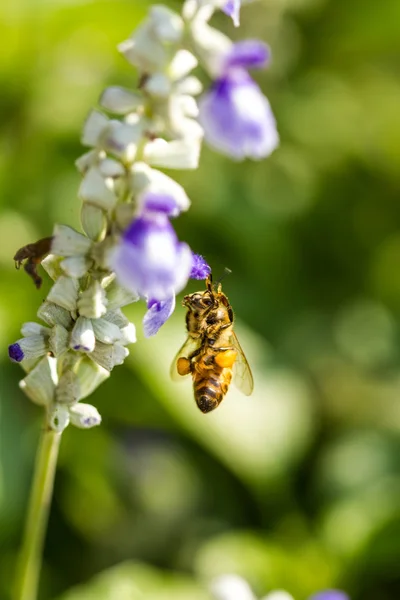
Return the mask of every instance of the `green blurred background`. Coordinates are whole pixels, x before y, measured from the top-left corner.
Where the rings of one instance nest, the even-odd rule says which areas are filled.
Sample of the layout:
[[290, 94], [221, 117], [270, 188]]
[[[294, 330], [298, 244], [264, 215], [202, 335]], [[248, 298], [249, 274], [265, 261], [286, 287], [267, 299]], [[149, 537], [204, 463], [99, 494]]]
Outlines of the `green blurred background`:
[[[302, 600], [315, 590], [335, 586], [348, 590], [353, 600], [393, 600], [400, 597], [400, 407], [400, 70], [400, 2], [396, 0], [268, 0], [244, 7], [239, 31], [221, 13], [215, 23], [234, 37], [259, 37], [271, 43], [274, 59], [270, 70], [257, 78], [273, 105], [283, 143], [268, 161], [236, 164], [204, 148], [199, 171], [173, 174], [184, 184], [194, 204], [176, 223], [179, 236], [207, 258], [217, 276], [227, 265], [233, 272], [223, 284], [236, 312], [238, 334], [255, 373], [255, 395], [246, 399], [232, 389], [217, 412], [204, 417], [195, 406], [189, 384], [176, 385], [168, 380], [169, 364], [184, 338], [184, 310], [181, 306], [155, 339], [138, 341], [129, 358], [92, 397], [103, 417], [103, 426], [87, 432], [69, 428], [64, 435], [45, 552], [40, 598], [71, 600], [208, 600], [206, 586], [215, 575], [234, 572], [245, 576], [259, 596], [281, 586]], [[104, 87], [110, 83], [135, 87], [136, 75], [115, 49], [144, 16], [150, 3], [131, 0], [16, 0], [0, 3], [0, 272], [1, 405], [0, 420], [0, 598], [8, 598], [11, 574], [19, 544], [41, 418], [40, 410], [26, 399], [17, 386], [23, 372], [6, 358], [6, 346], [18, 338], [21, 322], [32, 320], [49, 287], [48, 280], [38, 293], [27, 275], [14, 269], [12, 257], [18, 247], [50, 234], [55, 221], [79, 227], [78, 175], [73, 162], [82, 152], [79, 140], [82, 123]], [[140, 327], [144, 304], [126, 311]]]

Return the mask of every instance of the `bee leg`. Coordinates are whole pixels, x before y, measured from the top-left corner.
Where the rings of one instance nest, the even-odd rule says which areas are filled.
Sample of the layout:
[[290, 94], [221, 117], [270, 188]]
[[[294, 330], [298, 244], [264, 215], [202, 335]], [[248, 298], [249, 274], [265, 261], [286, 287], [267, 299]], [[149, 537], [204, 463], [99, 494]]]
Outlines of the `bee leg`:
[[219, 349], [220, 351], [214, 358], [215, 362], [219, 367], [224, 368], [231, 368], [233, 365], [237, 357], [237, 351], [231, 348], [225, 349]]
[[190, 354], [188, 358], [191, 360], [192, 359], [196, 356], [200, 354], [201, 350], [201, 348], [199, 348], [197, 349]]
[[191, 362], [188, 358], [180, 357], [177, 362], [177, 371], [179, 375], [184, 376], [190, 373], [191, 371]]

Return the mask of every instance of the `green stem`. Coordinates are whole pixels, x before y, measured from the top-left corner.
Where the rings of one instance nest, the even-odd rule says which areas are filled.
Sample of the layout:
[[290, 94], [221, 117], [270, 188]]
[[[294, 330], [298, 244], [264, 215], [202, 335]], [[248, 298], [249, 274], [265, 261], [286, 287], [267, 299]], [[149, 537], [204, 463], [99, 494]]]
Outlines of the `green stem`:
[[53, 489], [54, 480], [61, 435], [48, 428], [47, 422], [42, 431], [36, 458], [35, 467], [22, 546], [19, 557], [14, 600], [36, 600], [42, 561], [42, 553]]

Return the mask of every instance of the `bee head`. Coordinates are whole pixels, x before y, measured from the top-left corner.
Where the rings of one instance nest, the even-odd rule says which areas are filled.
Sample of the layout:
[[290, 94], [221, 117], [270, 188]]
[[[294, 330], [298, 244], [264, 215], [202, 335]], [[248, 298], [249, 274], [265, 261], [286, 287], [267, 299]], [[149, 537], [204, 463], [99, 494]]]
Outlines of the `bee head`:
[[204, 292], [198, 292], [185, 296], [182, 302], [183, 305], [193, 310], [206, 310], [211, 307], [214, 303], [214, 297], [212, 292], [208, 290]]

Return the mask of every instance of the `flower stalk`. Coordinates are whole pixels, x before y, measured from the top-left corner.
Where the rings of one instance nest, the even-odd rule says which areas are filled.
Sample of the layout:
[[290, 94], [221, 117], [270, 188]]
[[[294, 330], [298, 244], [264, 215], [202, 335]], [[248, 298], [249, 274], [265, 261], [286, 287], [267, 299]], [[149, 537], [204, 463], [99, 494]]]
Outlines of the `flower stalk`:
[[37, 453], [23, 541], [17, 565], [17, 573], [14, 600], [36, 600], [42, 561], [42, 552], [52, 495], [61, 435], [48, 427], [46, 418], [45, 426], [42, 431]]

